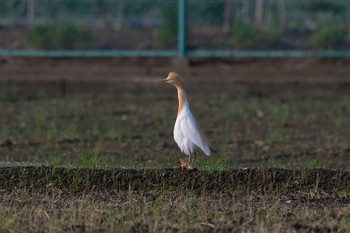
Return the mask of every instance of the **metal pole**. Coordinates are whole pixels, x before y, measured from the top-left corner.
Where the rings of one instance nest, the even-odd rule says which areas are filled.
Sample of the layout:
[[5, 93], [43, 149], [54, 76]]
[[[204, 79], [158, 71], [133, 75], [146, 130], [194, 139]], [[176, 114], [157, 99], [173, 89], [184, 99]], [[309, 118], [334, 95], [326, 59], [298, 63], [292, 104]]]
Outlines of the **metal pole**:
[[186, 26], [187, 22], [186, 21], [186, 0], [178, 0], [178, 56], [181, 57], [185, 57], [186, 55]]
[[34, 21], [35, 13], [35, 0], [28, 0], [27, 5], [27, 25], [32, 26], [32, 25]]

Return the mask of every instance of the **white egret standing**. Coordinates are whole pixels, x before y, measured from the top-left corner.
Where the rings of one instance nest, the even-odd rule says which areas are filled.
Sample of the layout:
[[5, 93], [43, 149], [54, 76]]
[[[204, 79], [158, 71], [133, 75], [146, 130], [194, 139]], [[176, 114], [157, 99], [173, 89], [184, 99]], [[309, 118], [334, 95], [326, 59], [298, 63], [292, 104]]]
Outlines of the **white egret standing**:
[[[198, 147], [209, 157], [211, 153], [209, 145], [208, 140], [201, 130], [199, 126], [191, 112], [184, 88], [180, 78], [179, 74], [174, 72], [170, 72], [167, 78], [163, 79], [157, 80], [158, 83], [166, 83], [171, 85], [177, 88], [178, 96], [178, 107], [177, 118], [175, 124], [173, 133], [175, 141], [182, 152], [189, 156], [189, 164], [191, 161], [191, 154], [195, 152], [196, 147]], [[180, 161], [182, 167], [191, 169], [191, 166], [183, 165], [183, 161]]]

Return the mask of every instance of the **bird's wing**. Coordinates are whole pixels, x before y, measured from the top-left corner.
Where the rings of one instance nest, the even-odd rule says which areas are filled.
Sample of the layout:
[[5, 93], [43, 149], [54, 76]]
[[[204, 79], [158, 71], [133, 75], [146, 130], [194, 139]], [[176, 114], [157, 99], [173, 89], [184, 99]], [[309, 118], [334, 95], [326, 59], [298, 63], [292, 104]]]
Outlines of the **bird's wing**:
[[189, 111], [188, 113], [181, 121], [181, 130], [183, 134], [183, 135], [187, 136], [190, 140], [200, 148], [202, 149], [204, 153], [208, 156], [210, 155], [210, 150], [208, 141], [206, 137], [201, 130], [198, 125], [192, 114]]
[[181, 123], [182, 119], [177, 119], [175, 123], [174, 130], [173, 132], [175, 141], [176, 141], [180, 148], [182, 151], [182, 149], [179, 144], [179, 143], [183, 141], [184, 136], [182, 131], [181, 128]]
[[183, 129], [183, 127], [186, 127], [186, 123], [185, 126], [182, 122], [186, 121], [185, 116], [183, 113], [180, 117], [177, 118], [174, 129], [174, 139], [182, 152], [188, 155], [189, 155], [193, 152], [194, 152], [196, 146], [188, 136], [184, 134]]

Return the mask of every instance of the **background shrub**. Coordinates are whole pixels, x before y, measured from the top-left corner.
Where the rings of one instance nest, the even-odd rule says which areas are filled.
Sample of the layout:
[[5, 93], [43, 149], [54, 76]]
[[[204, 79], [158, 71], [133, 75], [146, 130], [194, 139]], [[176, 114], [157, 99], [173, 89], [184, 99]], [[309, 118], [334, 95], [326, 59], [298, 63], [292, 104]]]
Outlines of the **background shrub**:
[[163, 24], [158, 36], [158, 40], [160, 44], [163, 48], [172, 48], [176, 47], [177, 44], [178, 30], [177, 16], [178, 12], [177, 8], [172, 7], [166, 9], [163, 14]]
[[28, 35], [28, 39], [31, 46], [36, 49], [82, 49], [87, 48], [91, 41], [92, 35], [91, 30], [84, 26], [76, 24], [65, 24], [58, 27], [48, 24], [39, 24], [34, 26], [29, 30]]
[[31, 46], [32, 47], [36, 49], [52, 49], [54, 48], [55, 28], [54, 26], [46, 24], [40, 24], [33, 26], [28, 33], [28, 40]]
[[91, 32], [88, 28], [80, 25], [74, 24], [65, 24], [57, 28], [57, 35], [56, 40], [57, 44], [57, 48], [64, 49], [81, 49], [86, 48], [89, 43], [90, 42], [92, 37]]
[[264, 40], [264, 36], [262, 32], [256, 27], [253, 25], [246, 23], [239, 19], [233, 26], [233, 30], [232, 41], [233, 47], [237, 49], [250, 49], [259, 47], [259, 46]]
[[346, 26], [343, 24], [339, 22], [333, 22], [333, 23], [322, 25], [312, 36], [312, 42], [317, 48], [328, 49], [333, 49], [338, 47], [341, 46], [341, 45], [345, 38], [347, 33]]

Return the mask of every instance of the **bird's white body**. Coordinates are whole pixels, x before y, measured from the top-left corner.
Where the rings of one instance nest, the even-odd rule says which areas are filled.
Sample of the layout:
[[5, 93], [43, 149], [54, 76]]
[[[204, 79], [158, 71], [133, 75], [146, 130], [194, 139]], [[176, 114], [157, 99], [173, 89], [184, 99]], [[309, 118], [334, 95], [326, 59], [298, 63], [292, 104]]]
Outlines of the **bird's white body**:
[[174, 139], [181, 151], [187, 155], [191, 155], [195, 150], [198, 146], [208, 157], [210, 154], [210, 150], [207, 139], [201, 131], [197, 123], [190, 110], [187, 100], [185, 100], [184, 104], [180, 112], [177, 117], [173, 133], [174, 135]]

